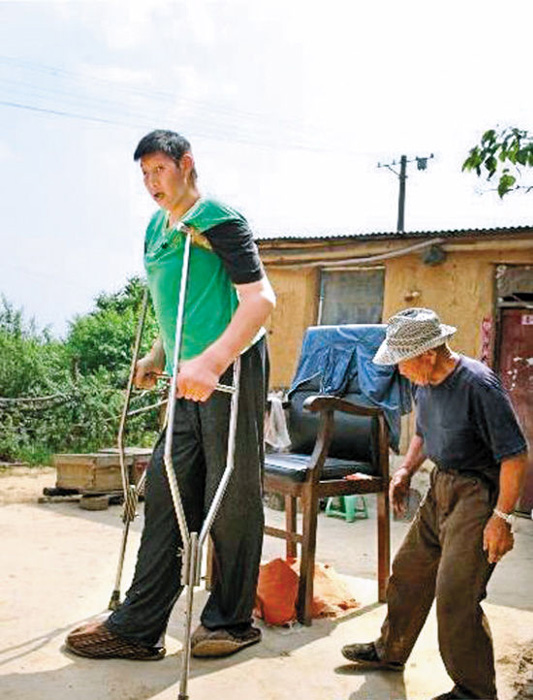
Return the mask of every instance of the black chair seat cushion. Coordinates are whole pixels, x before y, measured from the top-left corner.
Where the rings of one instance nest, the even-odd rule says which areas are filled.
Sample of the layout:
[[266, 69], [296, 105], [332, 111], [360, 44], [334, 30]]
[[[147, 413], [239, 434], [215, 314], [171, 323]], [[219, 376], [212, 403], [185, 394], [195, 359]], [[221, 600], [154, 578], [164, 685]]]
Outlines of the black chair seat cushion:
[[[293, 453], [269, 453], [265, 455], [265, 472], [270, 475], [286, 478], [296, 482], [304, 482], [308, 473], [309, 455]], [[332, 457], [327, 457], [321, 473], [321, 480], [330, 479], [339, 479], [354, 473], [361, 473], [372, 476], [376, 474], [376, 470], [370, 463], [336, 458]]]

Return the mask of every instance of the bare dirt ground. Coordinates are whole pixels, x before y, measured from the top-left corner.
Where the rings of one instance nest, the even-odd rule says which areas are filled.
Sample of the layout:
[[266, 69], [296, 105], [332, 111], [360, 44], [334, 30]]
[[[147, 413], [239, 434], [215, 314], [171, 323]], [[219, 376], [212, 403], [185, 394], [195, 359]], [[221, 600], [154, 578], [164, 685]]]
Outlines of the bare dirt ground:
[[[2, 535], [2, 576], [0, 582], [0, 697], [4, 700], [55, 700], [59, 697], [80, 700], [171, 700], [176, 698], [183, 629], [183, 604], [180, 600], [172, 616], [167, 638], [168, 657], [155, 665], [122, 661], [98, 662], [69, 656], [62, 647], [65, 633], [79, 622], [105, 609], [113, 583], [121, 529], [119, 506], [100, 512], [81, 511], [77, 503], [36, 503], [44, 488], [56, 485], [54, 469], [18, 467], [0, 471], [0, 531]], [[269, 628], [262, 624], [263, 643], [226, 660], [192, 661], [190, 684], [190, 700], [232, 700], [236, 696], [259, 700], [426, 700], [452, 687], [439, 656], [434, 612], [432, 612], [403, 674], [357, 673], [341, 659], [340, 646], [355, 641], [367, 641], [377, 636], [386, 608], [376, 603], [375, 506], [369, 498], [370, 519], [350, 523], [320, 515], [318, 560], [329, 563], [343, 575], [363, 607], [337, 620], [316, 620], [311, 628]], [[490, 583], [486, 609], [494, 639], [500, 700], [533, 700], [533, 520], [518, 520], [515, 549], [499, 565]], [[123, 588], [130, 581], [142, 520], [135, 520], [129, 546]], [[280, 541], [265, 537], [264, 561], [283, 555]], [[392, 551], [398, 547], [409, 523], [392, 522]], [[195, 610], [198, 614], [205, 600], [205, 590], [195, 593]], [[267, 520], [275, 525], [284, 515], [267, 508]]]
[[39, 496], [41, 496], [45, 487], [51, 487], [55, 486], [56, 476], [56, 472], [54, 468], [50, 467], [32, 467], [22, 466], [12, 467], [6, 466], [0, 469], [0, 505], [5, 505], [11, 503], [19, 503], [36, 502]]

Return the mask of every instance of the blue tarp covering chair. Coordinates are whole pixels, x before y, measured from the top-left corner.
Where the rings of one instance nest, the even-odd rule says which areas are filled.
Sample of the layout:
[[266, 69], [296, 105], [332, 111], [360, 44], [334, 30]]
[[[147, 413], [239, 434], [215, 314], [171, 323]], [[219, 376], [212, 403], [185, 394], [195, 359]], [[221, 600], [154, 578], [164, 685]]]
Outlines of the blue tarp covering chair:
[[[299, 622], [310, 625], [319, 502], [322, 498], [377, 493], [378, 599], [384, 602], [390, 567], [390, 528], [388, 491], [389, 477], [389, 448], [398, 449], [400, 415], [410, 410], [409, 384], [392, 368], [373, 365], [371, 359], [385, 335], [385, 325], [313, 326], [306, 331], [298, 368], [288, 396], [287, 409], [291, 447], [289, 453], [267, 453], [265, 464], [265, 491], [283, 494], [285, 502], [285, 529], [266, 526], [265, 534], [285, 539], [287, 557], [295, 557], [300, 544], [300, 569], [297, 611]], [[297, 533], [297, 499], [301, 499], [302, 533]]]

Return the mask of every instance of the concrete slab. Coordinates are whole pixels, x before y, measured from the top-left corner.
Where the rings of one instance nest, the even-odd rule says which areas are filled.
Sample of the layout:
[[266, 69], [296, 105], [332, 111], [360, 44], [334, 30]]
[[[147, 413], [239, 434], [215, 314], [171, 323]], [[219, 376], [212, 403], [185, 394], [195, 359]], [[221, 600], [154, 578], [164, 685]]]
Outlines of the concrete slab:
[[[36, 505], [27, 486], [18, 490], [27, 495], [25, 503], [12, 502], [0, 508], [0, 532], [2, 536], [2, 577], [0, 583], [0, 693], [3, 700], [56, 700], [61, 697], [82, 700], [168, 700], [177, 698], [183, 621], [183, 602], [179, 602], [172, 616], [167, 639], [168, 655], [163, 661], [152, 663], [120, 661], [95, 661], [70, 656], [62, 647], [65, 635], [73, 626], [105, 609], [113, 586], [122, 526], [119, 506], [100, 512], [83, 511], [74, 503]], [[193, 660], [189, 688], [191, 700], [210, 700], [240, 697], [262, 700], [315, 700], [361, 700], [366, 699], [423, 700], [452, 687], [439, 657], [434, 612], [430, 617], [403, 674], [377, 672], [355, 673], [339, 653], [343, 643], [369, 640], [377, 635], [386, 608], [376, 603], [375, 508], [369, 497], [370, 519], [349, 524], [337, 519], [320, 515], [318, 552], [320, 560], [332, 564], [339, 573], [347, 574], [346, 580], [362, 607], [337, 620], [316, 620], [311, 628], [265, 628], [262, 643], [224, 660]], [[533, 697], [533, 521], [519, 520], [515, 550], [500, 563], [491, 583], [486, 609], [495, 639], [500, 700], [525, 700]], [[127, 554], [123, 588], [131, 579], [141, 525], [140, 518], [134, 524]], [[264, 547], [264, 560], [282, 555], [281, 542], [267, 537]], [[397, 547], [409, 525], [398, 521], [392, 524], [393, 550]], [[206, 592], [200, 589], [195, 595], [196, 615], [205, 601]], [[266, 509], [270, 522], [278, 521], [282, 514]]]

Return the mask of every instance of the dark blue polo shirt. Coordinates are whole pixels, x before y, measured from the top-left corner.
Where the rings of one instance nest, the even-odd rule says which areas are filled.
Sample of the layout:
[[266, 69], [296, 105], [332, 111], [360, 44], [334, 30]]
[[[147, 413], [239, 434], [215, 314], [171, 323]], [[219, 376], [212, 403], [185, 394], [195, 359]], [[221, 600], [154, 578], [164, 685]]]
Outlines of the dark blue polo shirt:
[[525, 452], [527, 444], [508, 396], [499, 379], [490, 368], [478, 361], [461, 355], [452, 373], [440, 384], [433, 386], [417, 386], [415, 394], [417, 422], [415, 432], [424, 439], [425, 453], [439, 468], [479, 474], [498, 485], [500, 464], [503, 459]]

